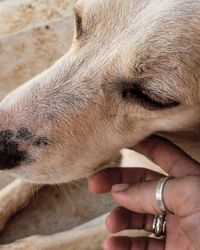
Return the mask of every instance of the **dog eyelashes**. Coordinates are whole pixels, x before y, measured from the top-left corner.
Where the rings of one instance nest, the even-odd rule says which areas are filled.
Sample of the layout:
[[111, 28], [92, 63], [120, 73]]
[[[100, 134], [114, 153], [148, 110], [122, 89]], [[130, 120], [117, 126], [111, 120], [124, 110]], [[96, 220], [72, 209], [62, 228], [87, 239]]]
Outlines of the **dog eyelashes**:
[[154, 108], [159, 109], [163, 109], [172, 108], [177, 106], [181, 104], [180, 103], [176, 101], [171, 100], [167, 102], [159, 100], [159, 101], [150, 93], [147, 94], [147, 91], [137, 87], [133, 88], [122, 89], [122, 98], [128, 101], [129, 100], [133, 100], [146, 107], [151, 109]]

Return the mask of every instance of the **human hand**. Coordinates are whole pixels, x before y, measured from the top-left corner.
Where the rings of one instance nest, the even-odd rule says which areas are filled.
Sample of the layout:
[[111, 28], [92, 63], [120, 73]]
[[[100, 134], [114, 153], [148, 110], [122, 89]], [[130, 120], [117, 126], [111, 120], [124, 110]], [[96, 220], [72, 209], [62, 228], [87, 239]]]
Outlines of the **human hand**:
[[[153, 250], [200, 250], [200, 164], [192, 159], [180, 149], [168, 141], [159, 137], [154, 137], [141, 143], [133, 149], [146, 156], [158, 165], [171, 176], [176, 178], [168, 180], [164, 188], [164, 201], [169, 211], [174, 214], [167, 215], [167, 233], [165, 238], [158, 239], [146, 238], [111, 237], [104, 242], [104, 249], [109, 250], [142, 250], [146, 249]], [[107, 228], [112, 234], [126, 229], [143, 229], [152, 232], [152, 227], [154, 215], [160, 213], [155, 196], [155, 192], [158, 181], [163, 176], [156, 172], [142, 168], [114, 168], [101, 171], [93, 176], [89, 180], [89, 189], [93, 192], [99, 194], [111, 191], [113, 198], [122, 206], [113, 210], [106, 220], [106, 224]]]

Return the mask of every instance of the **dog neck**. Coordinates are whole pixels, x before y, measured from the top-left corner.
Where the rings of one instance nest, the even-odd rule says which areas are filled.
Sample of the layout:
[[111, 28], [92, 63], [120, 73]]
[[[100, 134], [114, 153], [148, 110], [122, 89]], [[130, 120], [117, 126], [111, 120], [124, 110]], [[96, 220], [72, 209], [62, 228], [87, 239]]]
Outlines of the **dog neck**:
[[200, 136], [199, 129], [197, 132], [191, 131], [192, 132], [188, 131], [176, 132], [168, 134], [169, 133], [162, 133], [162, 135], [180, 147], [189, 155], [194, 159], [200, 162]]

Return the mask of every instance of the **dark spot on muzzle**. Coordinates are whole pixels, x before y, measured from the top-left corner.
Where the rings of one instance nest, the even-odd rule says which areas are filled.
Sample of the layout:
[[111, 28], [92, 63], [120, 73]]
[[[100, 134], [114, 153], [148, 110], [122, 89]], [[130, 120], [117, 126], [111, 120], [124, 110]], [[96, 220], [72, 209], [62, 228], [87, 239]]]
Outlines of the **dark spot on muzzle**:
[[25, 141], [31, 140], [33, 137], [32, 133], [26, 128], [23, 127], [19, 129], [17, 133], [17, 137], [16, 135], [17, 138], [22, 140]]
[[28, 150], [22, 150], [21, 148], [27, 148], [31, 145], [38, 148], [42, 148], [45, 147], [50, 144], [50, 142], [48, 138], [43, 136], [37, 137], [33, 134], [32, 134], [28, 128], [22, 127], [17, 131], [16, 136], [12, 130], [5, 130], [0, 132], [0, 170], [9, 169], [10, 169], [14, 168], [18, 166], [23, 162], [27, 164], [30, 164], [36, 161], [35, 160], [28, 152]]
[[0, 141], [6, 141], [11, 140], [14, 135], [14, 132], [11, 130], [4, 130], [6, 131], [1, 131], [0, 134]]
[[48, 145], [49, 145], [49, 141], [48, 138], [44, 137], [39, 137], [35, 139], [33, 143], [33, 146], [40, 147], [44, 147]]
[[28, 156], [27, 152], [19, 149], [19, 147], [18, 143], [9, 140], [5, 140], [5, 136], [3, 140], [0, 139], [0, 170], [9, 169], [11, 169], [18, 166], [21, 162], [26, 160], [28, 157]]

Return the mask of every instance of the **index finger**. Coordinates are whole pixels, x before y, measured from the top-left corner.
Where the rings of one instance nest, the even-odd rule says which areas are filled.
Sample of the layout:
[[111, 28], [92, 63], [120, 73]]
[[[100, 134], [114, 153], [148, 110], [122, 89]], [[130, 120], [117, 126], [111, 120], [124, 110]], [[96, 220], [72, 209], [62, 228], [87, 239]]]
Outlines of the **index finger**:
[[158, 165], [171, 176], [178, 177], [183, 177], [189, 175], [200, 175], [200, 163], [199, 163], [193, 159], [177, 146], [173, 144], [167, 140], [158, 136], [154, 136], [148, 138], [140, 143], [136, 146], [134, 148], [135, 151], [142, 154], [151, 160]]
[[156, 180], [162, 177], [162, 175], [161, 174], [147, 169], [141, 168], [109, 168], [104, 170], [100, 171], [89, 178], [89, 190], [94, 193], [99, 194], [103, 193], [110, 192], [113, 185], [118, 184], [124, 183], [128, 184], [132, 184], [145, 181], [152, 180]]

